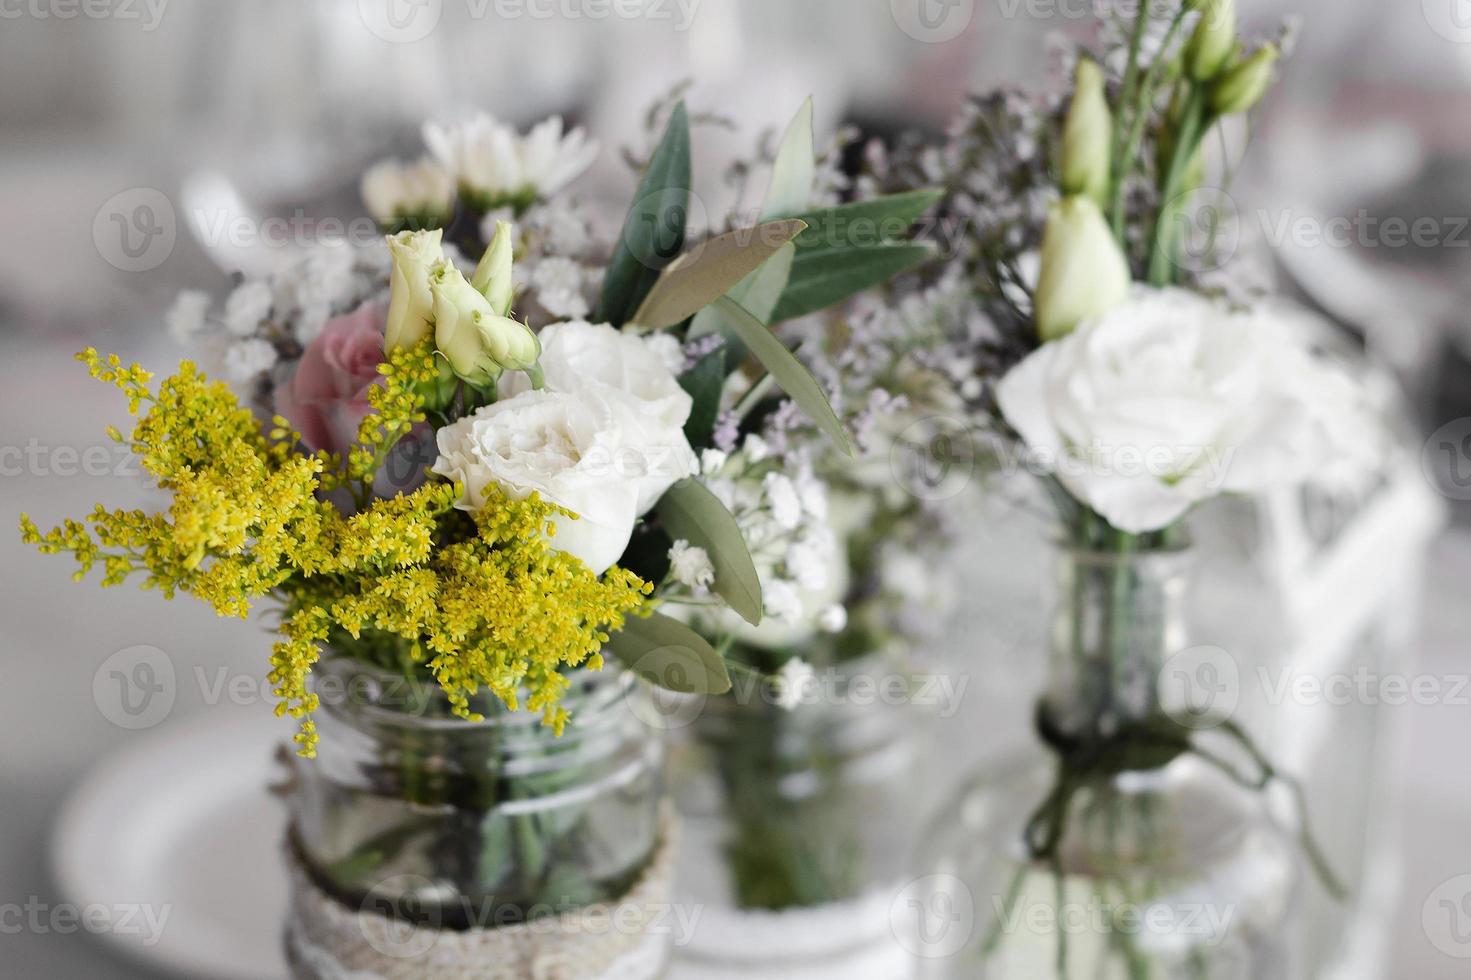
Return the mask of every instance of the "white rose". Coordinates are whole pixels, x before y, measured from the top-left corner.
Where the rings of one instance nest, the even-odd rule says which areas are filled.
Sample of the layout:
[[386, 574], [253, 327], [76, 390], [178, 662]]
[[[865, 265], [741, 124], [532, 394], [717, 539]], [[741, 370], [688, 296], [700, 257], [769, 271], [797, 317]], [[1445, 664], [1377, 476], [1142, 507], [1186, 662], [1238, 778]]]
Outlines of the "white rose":
[[473, 511], [485, 506], [488, 491], [493, 485], [514, 499], [523, 499], [534, 493], [577, 514], [577, 519], [554, 518], [555, 534], [549, 541], [557, 549], [578, 557], [596, 574], [600, 574], [623, 556], [639, 513], [639, 484], [613, 475], [613, 462], [626, 446], [627, 433], [614, 412], [598, 398], [567, 392], [531, 391], [499, 401], [437, 432], [439, 456], [432, 471], [464, 485], [459, 508]]
[[[618, 471], [638, 484], [638, 514], [646, 513], [675, 482], [699, 472], [699, 462], [683, 431], [693, 402], [647, 339], [622, 332], [606, 324], [596, 325], [576, 321], [547, 326], [538, 333], [545, 391], [586, 394], [601, 397], [617, 415], [625, 432], [624, 447], [617, 462]], [[504, 395], [514, 395], [530, 389], [530, 380], [519, 374], [504, 378], [500, 387]]]
[[1291, 331], [1264, 312], [1236, 313], [1192, 292], [1138, 287], [1126, 303], [1037, 350], [1005, 376], [996, 391], [1002, 413], [1026, 443], [1029, 467], [1054, 474], [1077, 499], [1093, 508], [1119, 530], [1136, 534], [1159, 530], [1178, 520], [1194, 503], [1224, 492], [1250, 493], [1300, 480], [1336, 452], [1320, 423], [1319, 403], [1341, 379], [1304, 350]]

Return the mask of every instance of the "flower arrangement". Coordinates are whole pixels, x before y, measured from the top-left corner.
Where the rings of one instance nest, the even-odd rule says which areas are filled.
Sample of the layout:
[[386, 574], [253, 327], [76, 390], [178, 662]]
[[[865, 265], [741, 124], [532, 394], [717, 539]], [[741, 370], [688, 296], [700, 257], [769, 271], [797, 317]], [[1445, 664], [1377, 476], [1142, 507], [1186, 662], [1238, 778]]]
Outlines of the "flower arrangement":
[[[1130, 864], [1152, 851], [1129, 852], [1131, 807], [1146, 807], [1142, 826], [1166, 842], [1169, 818], [1113, 782], [1123, 773], [1164, 771], [1178, 759], [1201, 762], [1242, 787], [1290, 784], [1235, 722], [1163, 702], [1154, 681], [1180, 638], [1178, 578], [1161, 570], [1188, 544], [1185, 522], [1194, 505], [1225, 493], [1253, 494], [1294, 484], [1377, 443], [1362, 386], [1299, 335], [1239, 262], [1228, 265], [1216, 239], [1186, 241], [1192, 207], [1208, 184], [1210, 136], [1238, 122], [1265, 97], [1290, 36], [1250, 47], [1239, 37], [1233, 0], [1183, 0], [1177, 4], [1133, 4], [1133, 20], [1104, 25], [1094, 46], [1063, 52], [1060, 69], [1073, 83], [1062, 98], [1006, 90], [974, 99], [939, 147], [912, 139], [892, 149], [871, 147], [861, 193], [900, 193], [919, 185], [946, 188], [937, 223], [949, 261], [903, 277], [881, 312], [892, 348], [906, 343], [911, 400], [957, 420], [1002, 461], [1039, 475], [1059, 527], [1060, 606], [1053, 630], [1054, 684], [1037, 708], [1038, 735], [1054, 760], [1051, 775], [1021, 834], [1031, 863], [1049, 871], [1060, 894], [1080, 875], [1106, 905], [1173, 886]], [[1134, 975], [1149, 975], [1146, 954], [1117, 932], [1107, 952]], [[1011, 882], [986, 882], [1009, 907], [1031, 886], [1025, 863]], [[1340, 887], [1304, 826], [1301, 846], [1330, 892]], [[1090, 837], [1094, 820], [1120, 820], [1102, 846]], [[984, 942], [986, 956], [1004, 944], [999, 925]], [[1068, 974], [1066, 942], [1060, 935], [1056, 971]]]
[[[776, 175], [760, 222], [685, 247], [690, 158], [687, 115], [674, 104], [614, 247], [601, 249], [574, 201], [558, 193], [589, 165], [598, 147], [552, 119], [523, 136], [485, 117], [455, 127], [426, 126], [431, 156], [410, 165], [382, 163], [364, 178], [364, 196], [388, 233], [386, 257], [328, 247], [278, 278], [241, 283], [213, 324], [196, 294], [183, 296], [169, 319], [180, 336], [226, 334], [225, 370], [249, 395], [263, 419], [188, 362], [155, 390], [146, 371], [88, 351], [80, 355], [95, 377], [120, 387], [139, 421], [126, 442], [174, 501], [162, 514], [107, 511], [44, 533], [26, 518], [22, 534], [44, 552], [70, 552], [84, 572], [100, 562], [108, 586], [141, 572], [145, 587], [204, 598], [223, 615], [245, 616], [256, 599], [279, 600], [283, 615], [271, 673], [281, 710], [302, 718], [301, 750], [310, 755], [315, 738], [306, 678], [322, 646], [396, 670], [431, 674], [466, 720], [470, 697], [484, 686], [510, 707], [525, 703], [560, 730], [567, 669], [601, 666], [605, 646], [650, 679], [706, 690], [730, 686], [725, 663], [711, 644], [657, 607], [716, 598], [752, 624], [790, 604], [780, 581], [762, 583], [751, 554], [761, 548], [727, 507], [742, 508], [721, 482], [741, 419], [765, 400], [789, 414], [804, 409], [840, 444], [846, 438], [818, 383], [766, 325], [825, 307], [880, 281], [870, 272], [831, 275], [859, 245], [802, 233], [833, 212], [807, 216], [816, 164], [807, 117], [806, 159], [791, 158]], [[782, 501], [780, 525], [803, 486], [810, 512], [820, 491], [811, 480], [770, 471], [765, 482]], [[648, 649], [683, 651], [679, 669], [638, 656]]]

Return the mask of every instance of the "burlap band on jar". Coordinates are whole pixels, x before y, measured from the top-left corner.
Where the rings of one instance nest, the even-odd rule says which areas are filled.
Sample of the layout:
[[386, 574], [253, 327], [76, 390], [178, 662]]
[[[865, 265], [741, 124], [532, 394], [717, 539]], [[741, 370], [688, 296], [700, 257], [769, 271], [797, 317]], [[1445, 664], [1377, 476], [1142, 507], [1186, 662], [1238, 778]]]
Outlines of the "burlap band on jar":
[[667, 966], [671, 937], [669, 907], [676, 844], [674, 818], [664, 813], [660, 847], [640, 879], [619, 902], [592, 905], [571, 912], [504, 927], [463, 931], [436, 929], [399, 922], [374, 911], [352, 909], [327, 896], [310, 879], [289, 847], [287, 856], [292, 887], [285, 941], [287, 957], [297, 980], [656, 980]]

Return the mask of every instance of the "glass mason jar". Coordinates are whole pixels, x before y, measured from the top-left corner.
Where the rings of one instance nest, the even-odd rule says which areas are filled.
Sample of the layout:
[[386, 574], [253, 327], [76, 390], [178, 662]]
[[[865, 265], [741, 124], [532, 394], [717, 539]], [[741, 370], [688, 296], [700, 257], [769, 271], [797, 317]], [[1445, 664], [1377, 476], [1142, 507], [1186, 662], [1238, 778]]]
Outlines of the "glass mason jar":
[[1167, 682], [1174, 656], [1191, 656], [1184, 613], [1192, 554], [1187, 550], [1103, 553], [1063, 549], [1058, 555], [1048, 683], [1037, 709], [1037, 728], [1045, 752], [1004, 772], [982, 772], [939, 814], [925, 860], [927, 894], [921, 901], [915, 935], [926, 978], [1076, 978], [1090, 980], [1280, 980], [1299, 976], [1299, 859], [1295, 844], [1271, 821], [1264, 795], [1227, 772], [1244, 746], [1208, 728], [1203, 703], [1181, 703]]
[[[663, 845], [663, 741], [658, 732], [640, 720], [638, 701], [648, 694], [631, 674], [613, 670], [574, 672], [564, 703], [572, 715], [562, 736], [542, 724], [540, 713], [510, 710], [486, 692], [470, 704], [486, 720], [471, 723], [452, 715], [445, 695], [433, 681], [388, 673], [344, 657], [326, 658], [313, 672], [319, 697], [317, 758], [296, 761], [290, 804], [289, 852], [311, 886], [347, 910], [379, 914], [402, 927], [463, 932], [530, 925], [593, 905], [615, 905], [641, 880]], [[298, 955], [288, 926], [288, 955], [299, 978], [319, 975]]]
[[817, 671], [800, 704], [790, 710], [778, 704], [769, 684], [738, 676], [732, 695], [709, 699], [679, 733], [672, 748], [671, 791], [681, 818], [682, 845], [677, 888], [680, 903], [703, 910], [690, 942], [679, 949], [681, 968], [694, 977], [768, 975], [804, 977], [803, 964], [819, 964], [827, 970], [850, 963], [878, 968], [859, 975], [904, 976], [906, 958], [888, 925], [894, 895], [913, 874], [925, 789], [925, 715], [916, 707], [912, 674], [898, 657], [873, 655]]

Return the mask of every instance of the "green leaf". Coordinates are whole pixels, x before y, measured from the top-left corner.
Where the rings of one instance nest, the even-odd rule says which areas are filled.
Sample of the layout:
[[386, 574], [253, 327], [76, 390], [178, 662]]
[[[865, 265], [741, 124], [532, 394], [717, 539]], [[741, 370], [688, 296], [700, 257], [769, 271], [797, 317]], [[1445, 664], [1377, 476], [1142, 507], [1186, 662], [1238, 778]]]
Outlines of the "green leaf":
[[916, 220], [937, 203], [944, 194], [938, 190], [917, 190], [838, 206], [813, 210], [795, 216], [809, 226], [797, 239], [799, 257], [817, 255], [826, 252], [872, 247], [905, 239]]
[[807, 212], [799, 216], [809, 227], [796, 240], [797, 249], [787, 288], [769, 319], [778, 322], [816, 312], [884, 282], [934, 256], [934, 248], [905, 240], [915, 220], [941, 199], [942, 191], [919, 190]]
[[789, 219], [736, 230], [711, 238], [673, 261], [663, 270], [631, 319], [634, 323], [654, 329], [663, 329], [681, 323], [736, 286], [807, 227], [801, 220]]
[[715, 350], [705, 356], [678, 379], [681, 386], [692, 398], [692, 409], [683, 429], [692, 447], [698, 451], [711, 445], [713, 431], [719, 413], [721, 397], [727, 375], [724, 350]]
[[595, 319], [618, 326], [628, 321], [658, 280], [661, 270], [679, 255], [684, 245], [691, 181], [690, 143], [687, 113], [682, 102], [675, 107], [661, 142], [648, 163], [608, 267]]
[[[795, 245], [789, 242], [759, 268], [726, 294], [763, 323], [769, 320], [787, 286], [795, 254]], [[695, 317], [686, 336], [691, 340], [710, 334], [724, 334], [726, 342], [726, 363], [732, 369], [746, 358], [746, 347], [733, 332], [725, 327], [725, 322], [720, 313], [712, 307], [707, 307]]]
[[781, 322], [818, 312], [866, 290], [881, 285], [896, 276], [929, 260], [937, 254], [937, 248], [930, 243], [893, 243], [842, 251], [828, 250], [806, 255], [798, 249], [788, 284], [771, 316], [771, 322]]
[[828, 401], [820, 385], [807, 368], [781, 342], [770, 329], [739, 304], [725, 296], [716, 301], [714, 308], [719, 310], [727, 324], [773, 377], [778, 385], [815, 424], [847, 455], [853, 455], [847, 434]]
[[723, 694], [731, 689], [731, 682], [725, 662], [706, 640], [688, 626], [664, 615], [656, 613], [647, 617], [629, 616], [622, 630], [611, 636], [608, 648], [619, 661], [647, 682], [671, 691], [692, 694]]
[[674, 540], [682, 539], [706, 551], [715, 569], [713, 588], [735, 612], [752, 625], [760, 625], [763, 609], [761, 583], [744, 538], [733, 516], [713, 493], [696, 479], [685, 479], [674, 485], [657, 504], [657, 512], [665, 531]]
[[816, 159], [814, 143], [812, 98], [808, 96], [785, 132], [774, 162], [771, 180], [763, 205], [762, 220], [794, 216], [810, 207], [815, 185]]

